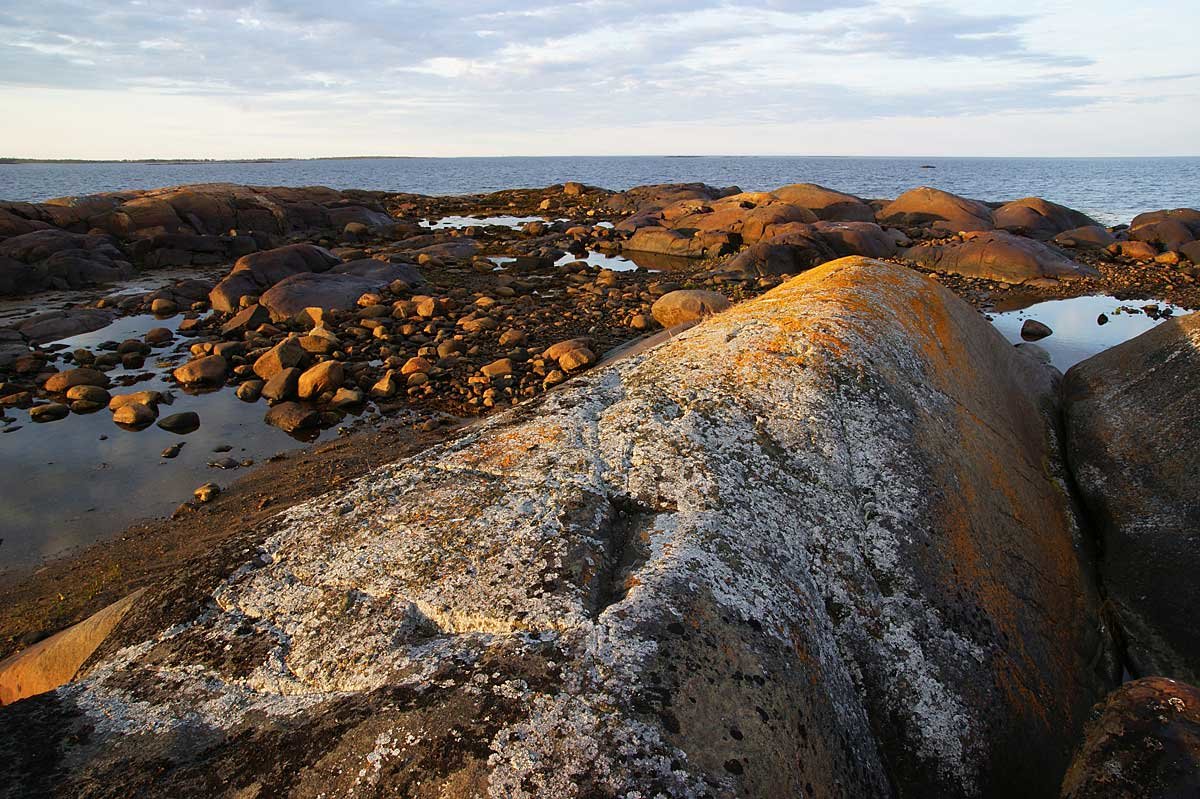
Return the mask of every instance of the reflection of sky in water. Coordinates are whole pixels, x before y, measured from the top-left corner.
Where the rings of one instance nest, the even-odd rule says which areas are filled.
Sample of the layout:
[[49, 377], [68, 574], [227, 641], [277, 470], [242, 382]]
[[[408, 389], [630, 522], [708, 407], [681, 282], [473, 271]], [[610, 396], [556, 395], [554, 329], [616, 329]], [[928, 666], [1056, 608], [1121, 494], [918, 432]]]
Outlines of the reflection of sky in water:
[[486, 217], [454, 216], [444, 217], [436, 223], [432, 223], [427, 220], [422, 221], [421, 225], [433, 230], [442, 229], [455, 229], [476, 226], [498, 225], [513, 228], [518, 228], [527, 223], [535, 221], [548, 221], [541, 216], [521, 216], [501, 215]]
[[147, 293], [168, 286], [181, 279], [218, 279], [228, 271], [228, 266], [216, 267], [192, 267], [176, 269], [158, 269], [142, 273], [132, 279], [108, 287], [80, 290], [43, 292], [33, 295], [0, 300], [0, 326], [7, 326], [35, 315], [49, 311], [82, 306], [104, 297], [114, 298], [127, 295]]
[[[558, 267], [577, 262], [583, 261], [592, 266], [618, 271], [630, 271], [638, 269], [638, 265], [628, 258], [618, 255], [588, 251], [583, 257], [568, 253], [560, 258], [555, 263]], [[489, 259], [499, 267], [503, 266], [514, 261], [514, 257], [494, 256]]]
[[[1025, 320], [1032, 319], [1047, 325], [1053, 330], [1053, 334], [1034, 343], [1048, 351], [1055, 366], [1064, 372], [1078, 362], [1147, 331], [1164, 320], [1154, 320], [1141, 312], [1140, 308], [1153, 302], [1146, 300], [1119, 300], [1110, 296], [1096, 295], [1063, 300], [1041, 302], [1022, 309], [989, 314], [993, 317], [993, 323], [1008, 340], [1015, 343], [1023, 342], [1020, 331]], [[1096, 323], [1100, 314], [1105, 314], [1109, 321], [1103, 325]], [[1137, 309], [1139, 313], [1128, 313], [1117, 311], [1121, 307]], [[1175, 315], [1183, 315], [1189, 311], [1173, 308]], [[1174, 307], [1167, 303], [1158, 302], [1160, 308]]]
[[[180, 337], [172, 344], [154, 350], [141, 370], [114, 369], [109, 376], [153, 371], [154, 379], [109, 389], [114, 395], [150, 389], [175, 391], [175, 403], [159, 406], [160, 418], [183, 411], [197, 411], [202, 427], [186, 435], [171, 434], [153, 425], [139, 432], [129, 431], [115, 425], [107, 408], [87, 415], [72, 414], [60, 421], [38, 424], [29, 422], [28, 411], [10, 408], [0, 410], [3, 415], [16, 418], [21, 430], [0, 435], [0, 478], [5, 482], [0, 502], [0, 571], [29, 565], [77, 545], [87, 545], [116, 533], [138, 519], [166, 515], [188, 498], [196, 487], [211, 480], [225, 487], [240, 473], [207, 467], [207, 463], [227, 456], [260, 461], [278, 452], [295, 449], [302, 445], [279, 429], [264, 424], [266, 402], [244, 403], [230, 389], [190, 396], [164, 379], [167, 371], [153, 366], [178, 346], [183, 353], [191, 340]], [[146, 315], [122, 318], [105, 329], [63, 340], [72, 348], [142, 336], [152, 327], [176, 328], [182, 316], [166, 321]], [[179, 440], [187, 443], [174, 460], [161, 459], [160, 451]], [[217, 454], [211, 451], [221, 443], [234, 446], [229, 453]], [[322, 432], [322, 441], [336, 436], [335, 430]]]

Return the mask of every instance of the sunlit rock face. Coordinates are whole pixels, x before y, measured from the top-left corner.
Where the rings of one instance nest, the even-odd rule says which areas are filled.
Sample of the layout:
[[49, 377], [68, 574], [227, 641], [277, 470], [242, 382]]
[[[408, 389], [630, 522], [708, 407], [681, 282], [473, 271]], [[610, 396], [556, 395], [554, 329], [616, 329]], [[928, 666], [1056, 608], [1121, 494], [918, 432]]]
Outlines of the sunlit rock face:
[[1108, 652], [1054, 433], [1056, 374], [1009, 346], [976, 312], [931, 281], [898, 266], [850, 258], [827, 264], [655, 346], [577, 378], [539, 402], [493, 417], [457, 440], [388, 466], [281, 515], [256, 551], [236, 551], [205, 603], [184, 603], [169, 589], [143, 599], [80, 683], [0, 711], [0, 741], [11, 740], [0, 778], [31, 792], [198, 795], [607, 796], [988, 796], [1053, 795], [1089, 708], [1110, 686]]

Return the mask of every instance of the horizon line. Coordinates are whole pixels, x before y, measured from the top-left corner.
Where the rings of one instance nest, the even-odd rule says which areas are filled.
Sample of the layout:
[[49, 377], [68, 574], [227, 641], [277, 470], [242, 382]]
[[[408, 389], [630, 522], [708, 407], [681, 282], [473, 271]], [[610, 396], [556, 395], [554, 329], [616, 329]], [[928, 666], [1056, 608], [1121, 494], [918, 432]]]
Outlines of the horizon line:
[[455, 160], [478, 159], [545, 159], [556, 158], [587, 159], [640, 158], [702, 159], [722, 158], [833, 159], [948, 160], [1096, 160], [1183, 159], [1200, 158], [1199, 154], [1142, 155], [1078, 155], [1066, 156], [1044, 155], [859, 155], [751, 154], [589, 154], [585, 155], [461, 155], [441, 156], [419, 155], [342, 155], [211, 157], [152, 157], [96, 158], [0, 156], [0, 165], [43, 164], [127, 163], [186, 164], [229, 163], [259, 163], [311, 161], [358, 160]]

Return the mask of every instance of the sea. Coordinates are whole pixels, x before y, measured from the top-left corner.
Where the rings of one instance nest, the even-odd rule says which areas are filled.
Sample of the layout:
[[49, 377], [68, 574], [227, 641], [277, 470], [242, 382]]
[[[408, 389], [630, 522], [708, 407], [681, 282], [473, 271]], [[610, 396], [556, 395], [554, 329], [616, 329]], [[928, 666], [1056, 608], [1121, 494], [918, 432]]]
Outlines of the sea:
[[1200, 157], [1156, 158], [912, 158], [856, 157], [648, 156], [640, 157], [540, 157], [364, 158], [252, 161], [62, 163], [0, 163], [0, 200], [37, 201], [58, 197], [189, 184], [223, 182], [269, 186], [326, 186], [337, 189], [355, 188], [438, 195], [483, 193], [509, 188], [541, 187], [572, 180], [616, 190], [644, 184], [697, 181], [747, 190], [768, 190], [795, 182], [812, 182], [867, 198], [892, 198], [916, 186], [930, 186], [983, 201], [1004, 201], [1035, 195], [1075, 208], [1108, 225], [1127, 223], [1138, 213], [1165, 208], [1200, 207]]

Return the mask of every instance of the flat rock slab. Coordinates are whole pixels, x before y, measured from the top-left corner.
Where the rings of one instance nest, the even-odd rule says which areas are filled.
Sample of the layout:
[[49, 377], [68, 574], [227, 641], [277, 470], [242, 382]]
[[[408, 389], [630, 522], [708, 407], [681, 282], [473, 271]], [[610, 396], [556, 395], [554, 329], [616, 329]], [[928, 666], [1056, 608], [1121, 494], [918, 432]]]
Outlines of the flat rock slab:
[[200, 608], [160, 594], [138, 604], [78, 682], [0, 713], [0, 782], [34, 794], [169, 795], [631, 796], [1006, 796], [1054, 794], [1090, 705], [1112, 688], [1103, 636], [1048, 415], [1056, 413], [1054, 373], [1011, 347], [979, 314], [940, 286], [902, 267], [857, 258], [826, 265], [655, 346], [588, 373], [540, 401], [491, 418], [457, 440], [385, 467], [278, 516], [259, 548], [224, 566], [210, 602]]

